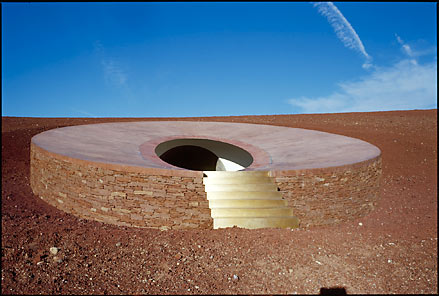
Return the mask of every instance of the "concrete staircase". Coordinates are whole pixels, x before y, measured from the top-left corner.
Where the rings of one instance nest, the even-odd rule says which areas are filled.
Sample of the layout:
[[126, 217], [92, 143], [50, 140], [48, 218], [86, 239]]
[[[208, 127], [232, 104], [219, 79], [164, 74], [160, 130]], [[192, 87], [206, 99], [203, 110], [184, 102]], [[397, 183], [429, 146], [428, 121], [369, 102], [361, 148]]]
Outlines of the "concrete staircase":
[[212, 217], [214, 221], [214, 229], [237, 226], [243, 228], [255, 229], [258, 228], [295, 228], [299, 226], [299, 222], [297, 218], [293, 216], [293, 211], [288, 206], [286, 201], [282, 199], [281, 195], [271, 177], [269, 177], [267, 171], [205, 171], [204, 174], [208, 176], [203, 179]]

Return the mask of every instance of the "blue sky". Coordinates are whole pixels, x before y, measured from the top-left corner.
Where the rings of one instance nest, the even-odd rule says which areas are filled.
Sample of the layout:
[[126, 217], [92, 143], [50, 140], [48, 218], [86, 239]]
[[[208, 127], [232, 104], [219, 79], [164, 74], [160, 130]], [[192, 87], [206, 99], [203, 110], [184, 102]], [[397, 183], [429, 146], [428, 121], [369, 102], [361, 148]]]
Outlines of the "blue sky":
[[2, 3], [2, 116], [51, 117], [154, 117], [252, 115], [353, 112], [423, 109], [437, 108], [437, 25], [436, 3], [379, 3], [359, 3], [339, 2], [318, 4], [305, 2], [181, 3]]

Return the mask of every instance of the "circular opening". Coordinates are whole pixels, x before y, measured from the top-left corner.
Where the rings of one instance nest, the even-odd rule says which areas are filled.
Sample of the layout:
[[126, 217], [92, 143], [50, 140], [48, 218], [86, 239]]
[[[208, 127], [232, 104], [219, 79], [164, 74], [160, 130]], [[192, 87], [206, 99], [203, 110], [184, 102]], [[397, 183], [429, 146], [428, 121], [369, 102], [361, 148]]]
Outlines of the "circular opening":
[[237, 146], [227, 143], [219, 141], [204, 139], [187, 139], [175, 139], [161, 143], [155, 148], [155, 152], [160, 159], [172, 165], [190, 170], [205, 171], [235, 171], [244, 169], [252, 164], [253, 158], [249, 152]]

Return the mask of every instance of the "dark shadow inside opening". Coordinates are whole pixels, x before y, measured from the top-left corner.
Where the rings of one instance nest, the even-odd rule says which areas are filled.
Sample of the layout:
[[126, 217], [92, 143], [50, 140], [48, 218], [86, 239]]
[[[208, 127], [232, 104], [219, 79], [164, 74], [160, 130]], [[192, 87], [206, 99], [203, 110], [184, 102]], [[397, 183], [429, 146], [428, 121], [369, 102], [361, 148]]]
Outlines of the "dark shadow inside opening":
[[218, 158], [214, 153], [207, 149], [198, 146], [188, 145], [184, 145], [182, 146], [178, 146], [168, 150], [159, 157], [164, 161], [175, 166], [191, 170], [204, 171], [215, 171]]
[[346, 295], [347, 295], [346, 289], [343, 287], [332, 287], [330, 288], [321, 288], [320, 290], [320, 294], [318, 295], [327, 295], [336, 296], [341, 295], [339, 296]]

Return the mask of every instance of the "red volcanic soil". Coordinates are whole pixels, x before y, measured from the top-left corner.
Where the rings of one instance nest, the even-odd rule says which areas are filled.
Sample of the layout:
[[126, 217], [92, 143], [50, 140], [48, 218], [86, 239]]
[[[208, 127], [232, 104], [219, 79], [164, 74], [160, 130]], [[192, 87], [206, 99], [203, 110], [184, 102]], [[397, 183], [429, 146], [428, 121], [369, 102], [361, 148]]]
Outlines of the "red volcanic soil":
[[[308, 115], [247, 116], [196, 118], [125, 119], [117, 118], [94, 119], [72, 118], [2, 118], [2, 271], [1, 294], [249, 294], [260, 293], [269, 294], [370, 293], [438, 293], [437, 272], [437, 110], [430, 110]], [[121, 227], [84, 220], [58, 210], [33, 195], [29, 182], [29, 162], [31, 137], [46, 130], [70, 125], [139, 120], [191, 120], [257, 123], [319, 130], [361, 139], [376, 145], [382, 150], [383, 170], [381, 195], [377, 208], [366, 217], [336, 225], [313, 227], [305, 229], [268, 229], [250, 230], [235, 228], [215, 230], [171, 230], [167, 231]], [[55, 256], [49, 251], [52, 246], [60, 249]]]

